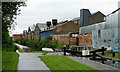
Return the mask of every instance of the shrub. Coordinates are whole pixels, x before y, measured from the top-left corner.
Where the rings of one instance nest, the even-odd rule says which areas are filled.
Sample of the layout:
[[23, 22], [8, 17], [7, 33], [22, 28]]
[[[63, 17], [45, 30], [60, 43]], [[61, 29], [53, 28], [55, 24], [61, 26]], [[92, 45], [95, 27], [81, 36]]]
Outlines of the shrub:
[[8, 32], [4, 32], [3, 36], [2, 37], [2, 50], [5, 51], [12, 51], [12, 52], [16, 50], [13, 40], [11, 39]]
[[52, 40], [52, 36], [47, 36], [44, 40], [38, 41], [40, 40], [29, 40], [21, 38], [18, 39], [17, 38], [16, 43], [22, 44], [22, 45], [30, 47], [32, 50], [33, 51], [41, 51], [43, 47], [50, 48], [57, 48], [62, 49], [64, 45], [68, 46], [66, 47], [69, 48], [69, 45], [64, 43], [58, 44], [58, 40]]
[[70, 50], [76, 50], [76, 47], [71, 47]]
[[52, 43], [52, 48], [57, 48], [58, 44], [58, 40], [53, 40]]
[[58, 44], [57, 48], [60, 49], [62, 49], [64, 46], [65, 44], [67, 49], [69, 48], [69, 45], [64, 43], [59, 43], [61, 44]]

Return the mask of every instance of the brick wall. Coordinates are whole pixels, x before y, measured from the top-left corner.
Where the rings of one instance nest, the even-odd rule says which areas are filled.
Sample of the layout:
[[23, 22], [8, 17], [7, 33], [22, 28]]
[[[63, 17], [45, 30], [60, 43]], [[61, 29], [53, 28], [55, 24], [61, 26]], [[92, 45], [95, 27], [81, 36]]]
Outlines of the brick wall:
[[64, 43], [69, 44], [69, 36], [60, 36], [58, 39], [58, 43]]
[[[78, 36], [78, 42], [79, 40], [78, 44], [79, 42], [79, 46], [87, 46], [92, 47], [92, 34], [82, 34]], [[59, 36], [58, 41], [58, 43], [65, 43], [70, 45], [68, 46], [76, 46], [77, 42], [77, 38], [75, 37], [63, 36]]]
[[69, 22], [65, 24], [55, 28], [54, 30], [53, 28], [53, 32], [55, 35], [62, 34], [69, 34], [71, 32], [79, 32], [79, 27], [80, 25], [75, 23], [72, 21]]
[[12, 37], [12, 38], [14, 41], [17, 40], [17, 39], [22, 37], [22, 35], [18, 34], [14, 34]]
[[92, 34], [82, 34], [78, 36], [79, 40], [79, 46], [88, 46], [92, 47]]
[[69, 45], [70, 46], [76, 46], [76, 42], [77, 42], [76, 38], [70, 38]]

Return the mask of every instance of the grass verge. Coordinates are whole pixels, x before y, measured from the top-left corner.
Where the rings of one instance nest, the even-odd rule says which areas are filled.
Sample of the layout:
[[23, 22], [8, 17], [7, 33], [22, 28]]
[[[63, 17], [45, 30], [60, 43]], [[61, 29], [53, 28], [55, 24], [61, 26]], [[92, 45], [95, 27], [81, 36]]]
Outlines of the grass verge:
[[50, 69], [51, 70], [53, 71], [51, 72], [83, 72], [81, 71], [86, 72], [84, 71], [89, 72], [93, 72], [94, 70], [94, 72], [98, 71], [99, 72], [99, 70], [93, 68], [86, 65], [82, 64], [78, 62], [68, 58], [64, 56], [39, 56], [39, 57]]
[[24, 50], [20, 48], [18, 48], [18, 50], [20, 53], [24, 53]]
[[100, 48], [94, 48], [92, 49], [88, 50], [91, 51], [99, 49]]
[[120, 59], [120, 52], [116, 53], [115, 52], [115, 57], [113, 58], [117, 58]]
[[19, 57], [19, 54], [15, 52], [13, 52], [3, 51], [2, 54], [2, 72], [8, 72], [12, 70], [12, 72], [16, 72], [17, 68], [18, 61]]
[[[120, 52], [116, 52], [115, 55], [114, 59], [115, 58], [116, 58], [120, 59]], [[112, 51], [105, 51], [106, 54], [107, 52], [108, 57], [112, 57]]]

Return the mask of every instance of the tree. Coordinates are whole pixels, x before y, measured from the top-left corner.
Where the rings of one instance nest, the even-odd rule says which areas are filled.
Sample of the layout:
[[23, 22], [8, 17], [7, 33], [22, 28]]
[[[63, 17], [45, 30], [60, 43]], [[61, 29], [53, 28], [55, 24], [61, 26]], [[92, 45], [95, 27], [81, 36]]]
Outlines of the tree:
[[19, 9], [21, 6], [25, 6], [25, 2], [2, 2], [2, 49], [8, 51], [14, 51], [15, 49], [15, 47], [12, 40], [9, 35], [9, 29], [13, 28], [11, 27], [12, 25], [15, 26], [12, 24], [15, 24], [15, 20], [17, 15], [19, 15], [21, 10]]

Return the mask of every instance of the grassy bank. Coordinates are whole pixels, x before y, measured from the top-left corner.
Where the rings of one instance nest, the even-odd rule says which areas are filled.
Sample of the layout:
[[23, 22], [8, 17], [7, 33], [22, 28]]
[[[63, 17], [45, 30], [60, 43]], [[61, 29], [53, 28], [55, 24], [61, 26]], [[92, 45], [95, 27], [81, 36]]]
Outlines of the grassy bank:
[[116, 58], [120, 59], [120, 52], [116, 53], [115, 54], [115, 58]]
[[24, 53], [24, 50], [20, 48], [17, 50], [21, 53]]
[[[74, 72], [78, 71], [79, 72], [79, 70], [83, 70], [83, 72], [86, 70], [86, 72], [92, 72], [94, 71], [92, 70], [96, 71], [97, 70], [93, 68], [88, 66], [75, 61], [73, 61], [73, 60], [68, 58], [64, 56], [39, 56], [39, 57], [50, 69], [51, 70], [53, 71], [51, 72], [58, 72], [58, 70], [62, 72], [66, 72], [71, 71], [71, 72], [76, 71]], [[88, 70], [89, 70], [90, 71], [88, 71]]]
[[[19, 54], [15, 52], [11, 52], [3, 51], [2, 54], [2, 70], [6, 70], [9, 72], [8, 70], [17, 70], [17, 66], [19, 57]], [[5, 71], [3, 71], [3, 72], [4, 72]]]
[[[106, 53], [108, 57], [114, 57], [112, 56], [113, 54], [112, 53], [114, 52], [110, 51], [105, 51], [105, 53]], [[120, 52], [116, 52], [115, 55], [114, 59], [115, 58], [116, 58], [120, 59]]]
[[[33, 51], [30, 53], [51, 53], [55, 51], [53, 51]], [[26, 52], [22, 49], [20, 47], [18, 51], [21, 53], [25, 53]]]
[[99, 49], [100, 48], [94, 48], [92, 49], [88, 50], [91, 51]]

